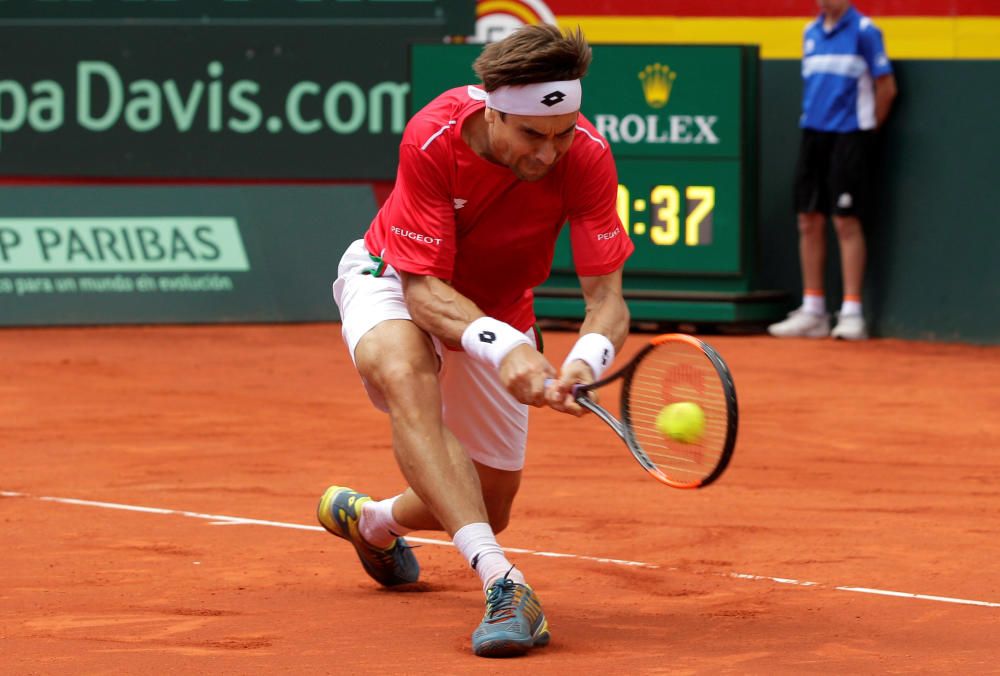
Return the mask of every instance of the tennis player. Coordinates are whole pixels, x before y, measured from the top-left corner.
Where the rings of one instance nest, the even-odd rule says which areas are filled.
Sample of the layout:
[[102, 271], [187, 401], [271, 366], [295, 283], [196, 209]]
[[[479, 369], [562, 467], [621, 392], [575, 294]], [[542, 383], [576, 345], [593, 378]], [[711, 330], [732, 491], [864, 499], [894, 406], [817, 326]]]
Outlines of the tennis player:
[[[472, 636], [473, 651], [479, 656], [512, 656], [549, 643], [549, 628], [537, 595], [498, 544], [495, 536], [506, 527], [524, 466], [529, 406], [546, 406], [575, 416], [584, 413], [571, 396], [572, 385], [599, 379], [625, 341], [630, 318], [622, 293], [622, 266], [634, 248], [616, 213], [617, 171], [607, 142], [581, 114], [582, 80], [591, 62], [591, 50], [580, 30], [565, 34], [551, 25], [527, 26], [484, 48], [472, 67], [483, 84], [446, 90], [411, 119], [404, 132], [395, 187], [363, 238], [351, 244], [341, 259], [333, 293], [341, 313], [343, 337], [373, 405], [389, 414], [396, 460], [409, 485], [400, 495], [380, 501], [346, 487], [330, 486], [319, 501], [318, 518], [328, 531], [351, 542], [368, 574], [385, 587], [417, 581], [420, 567], [402, 535], [414, 530], [445, 530], [479, 577], [486, 593], [486, 614]], [[558, 370], [542, 355], [531, 290], [549, 276], [558, 233], [567, 221], [586, 310], [578, 341]]]

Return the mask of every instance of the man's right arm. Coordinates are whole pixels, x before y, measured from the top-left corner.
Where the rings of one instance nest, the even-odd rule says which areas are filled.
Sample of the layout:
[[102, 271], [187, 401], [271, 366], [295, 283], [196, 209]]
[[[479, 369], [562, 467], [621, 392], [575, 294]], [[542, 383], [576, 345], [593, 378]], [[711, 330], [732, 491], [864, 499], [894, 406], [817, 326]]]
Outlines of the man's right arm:
[[[521, 403], [536, 406], [545, 406], [545, 379], [555, 376], [555, 369], [528, 341], [517, 329], [487, 317], [477, 305], [446, 282], [436, 277], [400, 272], [405, 299], [413, 321], [423, 330], [435, 336], [451, 347], [463, 346], [473, 358], [492, 363], [498, 368], [501, 381], [506, 389]], [[493, 333], [492, 340], [482, 342], [476, 341], [477, 335], [481, 335], [480, 327]]]
[[400, 271], [407, 306], [414, 321], [421, 329], [439, 338], [448, 346], [457, 347], [461, 345], [462, 334], [470, 323], [485, 315], [473, 301], [457, 291], [447, 282], [432, 276], [407, 273]]

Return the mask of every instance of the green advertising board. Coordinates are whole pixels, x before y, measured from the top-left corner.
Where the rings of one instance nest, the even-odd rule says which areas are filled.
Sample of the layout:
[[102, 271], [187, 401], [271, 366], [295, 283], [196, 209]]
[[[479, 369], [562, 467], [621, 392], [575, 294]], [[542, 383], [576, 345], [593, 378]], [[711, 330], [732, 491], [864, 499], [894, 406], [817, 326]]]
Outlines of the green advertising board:
[[[633, 318], [658, 321], [742, 322], [768, 320], [782, 313], [784, 294], [759, 289], [756, 276], [758, 55], [756, 46], [595, 45], [592, 67], [584, 80], [582, 111], [613, 147], [619, 176], [617, 211], [637, 250], [625, 265], [624, 284]], [[411, 76], [414, 111], [447, 88], [476, 82], [470, 68], [481, 47], [474, 45], [417, 45], [413, 47]], [[535, 293], [538, 316], [579, 317], [583, 310], [566, 227], [557, 246], [552, 275]]]
[[0, 25], [0, 175], [40, 177], [244, 178], [339, 179], [392, 179], [400, 140], [407, 116], [406, 46], [412, 37], [434, 38], [436, 29], [393, 26], [360, 26], [349, 29], [297, 24], [278, 30], [270, 26], [64, 25]]
[[340, 257], [350, 242], [364, 233], [377, 209], [371, 189], [365, 186], [271, 186], [153, 187], [88, 185], [68, 187], [0, 187], [0, 326], [79, 324], [322, 321], [339, 319], [331, 291]]
[[442, 26], [448, 35], [468, 35], [473, 33], [475, 6], [466, 0], [0, 0], [0, 21], [28, 20], [32, 21], [155, 20], [195, 20], [201, 22], [224, 21], [275, 21], [304, 20], [348, 24], [431, 24]]

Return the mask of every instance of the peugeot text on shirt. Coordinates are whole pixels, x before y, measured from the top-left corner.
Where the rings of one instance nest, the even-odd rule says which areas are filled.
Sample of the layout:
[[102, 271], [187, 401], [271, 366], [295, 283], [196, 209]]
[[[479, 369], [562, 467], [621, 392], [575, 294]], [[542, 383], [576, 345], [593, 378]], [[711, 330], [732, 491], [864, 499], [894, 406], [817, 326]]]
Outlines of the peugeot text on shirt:
[[597, 240], [599, 241], [612, 239], [616, 237], [621, 233], [621, 229], [615, 226], [615, 229], [609, 232], [601, 233], [597, 234]]
[[419, 242], [424, 242], [432, 244], [439, 247], [443, 239], [430, 237], [413, 231], [404, 229], [397, 226], [391, 226], [391, 232], [395, 235], [413, 240]]

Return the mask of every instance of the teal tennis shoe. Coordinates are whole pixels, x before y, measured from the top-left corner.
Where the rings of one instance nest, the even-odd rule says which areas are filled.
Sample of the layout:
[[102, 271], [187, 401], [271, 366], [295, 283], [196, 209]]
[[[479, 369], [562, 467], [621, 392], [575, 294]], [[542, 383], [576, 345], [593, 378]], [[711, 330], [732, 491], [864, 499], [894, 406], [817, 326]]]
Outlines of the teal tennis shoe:
[[521, 655], [533, 648], [547, 645], [551, 639], [548, 624], [537, 596], [530, 586], [514, 582], [505, 576], [492, 584], [486, 591], [486, 611], [482, 622], [472, 635], [472, 643], [475, 654], [484, 657], [505, 657]]
[[416, 582], [419, 577], [419, 565], [410, 547], [402, 537], [397, 537], [393, 544], [384, 550], [369, 544], [362, 538], [359, 527], [363, 504], [371, 500], [370, 496], [345, 487], [331, 486], [324, 493], [319, 502], [317, 513], [320, 524], [333, 535], [349, 541], [353, 546], [366, 572], [381, 585], [388, 587]]

